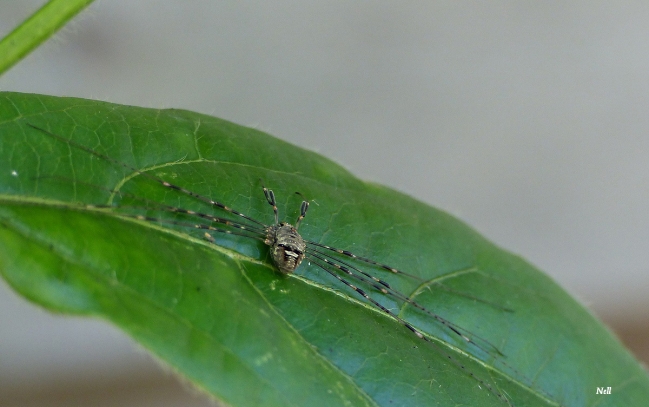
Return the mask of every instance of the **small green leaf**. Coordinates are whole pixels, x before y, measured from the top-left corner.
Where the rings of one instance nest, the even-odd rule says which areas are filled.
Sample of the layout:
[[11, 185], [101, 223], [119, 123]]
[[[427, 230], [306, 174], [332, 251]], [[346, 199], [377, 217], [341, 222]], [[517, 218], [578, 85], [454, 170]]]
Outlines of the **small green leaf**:
[[[86, 100], [0, 92], [0, 272], [19, 293], [53, 311], [95, 316], [113, 322], [194, 384], [230, 405], [281, 406], [432, 406], [507, 406], [496, 394], [505, 394], [512, 406], [641, 406], [649, 397], [649, 380], [646, 373], [606, 328], [546, 276], [524, 261], [494, 246], [457, 219], [390, 189], [358, 180], [341, 167], [316, 154], [288, 144], [259, 131], [188, 111], [146, 109]], [[200, 230], [134, 219], [122, 214], [138, 212], [132, 196], [224, 217], [224, 211], [166, 187], [132, 169], [111, 163], [29, 126], [38, 126], [154, 176], [230, 206], [268, 225], [273, 222], [272, 211], [263, 195], [259, 179], [275, 191], [281, 219], [294, 224], [303, 195], [313, 202], [299, 231], [307, 239], [350, 251], [419, 276], [411, 279], [368, 264], [355, 263], [439, 315], [484, 339], [484, 347], [495, 346], [503, 355], [480, 350], [411, 305], [405, 305], [357, 281], [351, 281], [433, 340], [427, 343], [322, 270], [306, 260], [294, 275], [282, 275], [271, 263], [266, 245], [253, 239], [213, 233], [216, 245], [203, 238]], [[596, 388], [612, 386], [612, 395], [596, 395]], [[110, 205], [121, 202], [118, 208], [90, 208], [86, 205]]]

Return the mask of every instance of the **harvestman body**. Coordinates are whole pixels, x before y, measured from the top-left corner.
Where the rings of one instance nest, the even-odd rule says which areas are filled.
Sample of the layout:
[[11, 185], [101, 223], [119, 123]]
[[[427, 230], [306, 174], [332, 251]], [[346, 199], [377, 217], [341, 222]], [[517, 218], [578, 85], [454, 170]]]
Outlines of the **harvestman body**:
[[263, 190], [269, 204], [273, 207], [275, 218], [275, 224], [266, 228], [266, 238], [263, 242], [271, 247], [271, 252], [273, 260], [275, 264], [281, 272], [288, 273], [293, 273], [305, 257], [306, 247], [306, 243], [297, 230], [308, 209], [308, 201], [303, 201], [301, 207], [301, 213], [296, 223], [295, 227], [285, 222], [280, 223], [275, 198], [273, 191], [264, 187]]
[[[332, 256], [331, 252], [398, 274], [417, 279], [419, 278], [392, 267], [352, 253], [315, 242], [306, 240], [299, 234], [298, 229], [308, 210], [309, 202], [303, 199], [300, 210], [300, 214], [294, 226], [286, 222], [280, 222], [274, 192], [264, 186], [263, 190], [266, 200], [273, 209], [275, 222], [271, 225], [267, 225], [229, 207], [224, 204], [165, 181], [155, 176], [36, 126], [27, 124], [31, 127], [56, 139], [100, 158], [131, 170], [168, 188], [190, 196], [248, 221], [248, 223], [233, 221], [229, 219], [154, 202], [115, 190], [110, 191], [144, 202], [146, 206], [138, 207], [141, 209], [153, 207], [163, 211], [182, 214], [206, 220], [210, 224], [194, 223], [128, 214], [119, 215], [147, 221], [171, 224], [183, 227], [207, 230], [213, 232], [243, 236], [261, 241], [270, 247], [270, 253], [273, 261], [280, 272], [287, 274], [293, 273], [305, 258], [351, 289], [370, 303], [404, 326], [418, 337], [431, 345], [446, 358], [475, 380], [503, 402], [512, 406], [508, 398], [488, 383], [470, 371], [459, 361], [450, 355], [421, 331], [379, 303], [366, 292], [338, 274], [339, 272], [356, 281], [361, 282], [382, 293], [407, 303], [425, 313], [451, 332], [460, 337], [466, 342], [486, 353], [495, 357], [503, 357], [502, 353], [494, 346], [487, 341], [432, 312], [412, 299], [391, 287], [388, 283], [349, 263]], [[114, 205], [85, 205], [89, 207], [106, 207], [114, 209]], [[210, 233], [205, 232], [204, 237], [211, 242], [215, 242]], [[501, 363], [515, 371], [512, 367], [503, 362]]]

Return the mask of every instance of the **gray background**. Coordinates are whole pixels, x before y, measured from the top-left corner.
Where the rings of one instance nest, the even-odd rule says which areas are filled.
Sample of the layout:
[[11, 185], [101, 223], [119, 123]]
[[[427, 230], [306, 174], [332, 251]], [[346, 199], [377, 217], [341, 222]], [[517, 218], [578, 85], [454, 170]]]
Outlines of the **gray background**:
[[[105, 0], [92, 5], [59, 34], [0, 78], [0, 89], [81, 97], [142, 106], [186, 108], [256, 127], [288, 141], [330, 157], [364, 179], [388, 185], [460, 217], [499, 245], [530, 260], [612, 325], [646, 325], [649, 252], [649, 2], [574, 1], [570, 2], [287, 2], [145, 1]], [[32, 383], [55, 383], [153, 374], [150, 362], [122, 334], [101, 322], [49, 315], [15, 296], [6, 286], [0, 286], [0, 384], [0, 390]], [[0, 33], [4, 35], [43, 1], [1, 2]], [[143, 406], [155, 396], [124, 401], [126, 405]], [[167, 405], [176, 403], [171, 395], [165, 397]]]

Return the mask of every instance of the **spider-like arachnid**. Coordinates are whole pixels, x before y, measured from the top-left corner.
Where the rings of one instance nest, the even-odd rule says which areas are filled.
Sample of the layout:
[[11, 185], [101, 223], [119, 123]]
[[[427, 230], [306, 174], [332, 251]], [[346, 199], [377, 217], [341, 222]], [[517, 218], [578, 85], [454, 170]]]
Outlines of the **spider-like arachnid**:
[[[146, 221], [172, 225], [193, 230], [203, 230], [203, 238], [215, 244], [214, 234], [238, 235], [260, 241], [268, 246], [272, 261], [280, 273], [291, 274], [306, 260], [347, 287], [359, 298], [387, 315], [407, 329], [438, 352], [504, 403], [512, 405], [508, 397], [484, 379], [475, 374], [457, 359], [444, 350], [424, 332], [380, 303], [374, 296], [388, 296], [399, 302], [408, 304], [432, 319], [444, 329], [464, 342], [494, 359], [498, 359], [504, 356], [495, 346], [471, 332], [438, 315], [396, 289], [385, 280], [377, 277], [364, 269], [364, 265], [382, 269], [405, 278], [418, 279], [415, 275], [345, 250], [336, 248], [303, 238], [299, 232], [299, 228], [309, 209], [309, 201], [305, 199], [301, 203], [299, 215], [294, 224], [280, 221], [274, 192], [262, 185], [264, 196], [274, 213], [274, 223], [268, 224], [244, 214], [222, 203], [119, 161], [85, 146], [64, 138], [40, 127], [28, 125], [35, 129], [75, 148], [132, 171], [168, 189], [203, 202], [224, 214], [219, 216], [159, 203], [121, 191], [109, 190], [112, 194], [128, 197], [141, 204], [127, 206], [132, 209], [154, 210], [181, 215], [183, 219], [169, 219], [138, 214], [120, 213], [120, 215]], [[90, 207], [119, 208], [113, 205], [84, 205]], [[370, 289], [359, 288], [359, 283]], [[511, 369], [505, 362], [500, 362]]]

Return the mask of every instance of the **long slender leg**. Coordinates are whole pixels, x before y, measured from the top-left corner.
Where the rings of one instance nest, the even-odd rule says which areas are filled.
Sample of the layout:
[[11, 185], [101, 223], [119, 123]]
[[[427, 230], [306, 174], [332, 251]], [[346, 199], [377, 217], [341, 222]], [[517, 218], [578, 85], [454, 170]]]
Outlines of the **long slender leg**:
[[[236, 231], [203, 224], [198, 224], [164, 219], [141, 215], [123, 214], [118, 214], [121, 216], [151, 222], [161, 223], [174, 225], [189, 228], [206, 230], [233, 235], [242, 236], [255, 239], [264, 242], [265, 234], [256, 233], [246, 230]], [[228, 226], [236, 227], [236, 225], [229, 223]]]
[[316, 246], [354, 259], [359, 260], [366, 263], [371, 264], [389, 271], [396, 274], [404, 275], [417, 280], [422, 281], [420, 277], [416, 276], [382, 263], [377, 262], [368, 258], [356, 255], [346, 250], [337, 249], [323, 244], [311, 241], [306, 241], [308, 245]]

